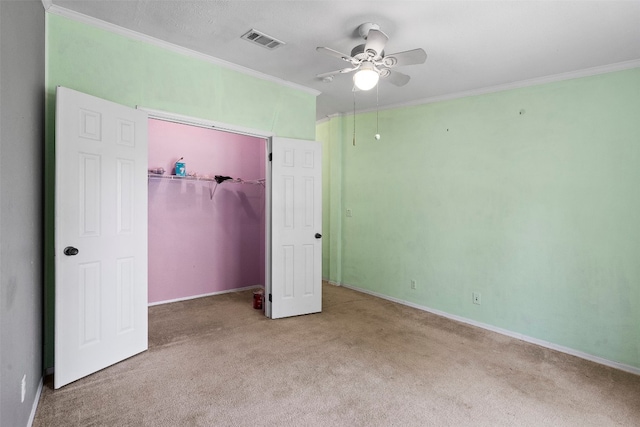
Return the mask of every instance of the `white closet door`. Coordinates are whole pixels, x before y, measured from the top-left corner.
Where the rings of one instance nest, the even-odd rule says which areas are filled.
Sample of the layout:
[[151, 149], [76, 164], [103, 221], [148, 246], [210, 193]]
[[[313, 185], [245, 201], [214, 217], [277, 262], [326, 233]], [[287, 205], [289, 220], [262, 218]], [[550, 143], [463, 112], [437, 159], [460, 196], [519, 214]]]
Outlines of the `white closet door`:
[[55, 363], [54, 386], [58, 388], [147, 349], [147, 113], [59, 86], [57, 90], [56, 119], [55, 252]]
[[320, 142], [279, 138], [273, 138], [272, 143], [271, 218], [271, 318], [279, 318], [320, 312], [322, 308], [322, 243], [321, 239], [322, 227], [322, 205], [321, 146]]

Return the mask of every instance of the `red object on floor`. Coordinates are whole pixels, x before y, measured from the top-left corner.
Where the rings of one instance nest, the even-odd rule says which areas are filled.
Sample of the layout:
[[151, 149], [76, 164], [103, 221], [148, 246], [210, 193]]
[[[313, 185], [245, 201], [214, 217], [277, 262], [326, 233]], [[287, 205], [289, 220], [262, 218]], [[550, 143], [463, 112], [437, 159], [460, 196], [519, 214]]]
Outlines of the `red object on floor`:
[[253, 293], [253, 308], [256, 309], [262, 309], [263, 305], [263, 292], [262, 290], [258, 290]]

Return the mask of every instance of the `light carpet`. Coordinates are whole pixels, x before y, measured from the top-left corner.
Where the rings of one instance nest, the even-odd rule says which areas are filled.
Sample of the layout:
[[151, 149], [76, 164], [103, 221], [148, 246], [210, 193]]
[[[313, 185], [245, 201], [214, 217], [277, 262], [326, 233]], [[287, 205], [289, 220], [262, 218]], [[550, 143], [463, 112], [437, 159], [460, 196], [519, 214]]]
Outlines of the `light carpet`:
[[149, 350], [141, 354], [54, 391], [49, 378], [44, 386], [33, 426], [587, 426], [640, 426], [640, 376], [634, 375], [388, 301], [324, 283], [322, 313], [272, 321], [253, 308], [251, 290], [150, 307], [149, 312]]

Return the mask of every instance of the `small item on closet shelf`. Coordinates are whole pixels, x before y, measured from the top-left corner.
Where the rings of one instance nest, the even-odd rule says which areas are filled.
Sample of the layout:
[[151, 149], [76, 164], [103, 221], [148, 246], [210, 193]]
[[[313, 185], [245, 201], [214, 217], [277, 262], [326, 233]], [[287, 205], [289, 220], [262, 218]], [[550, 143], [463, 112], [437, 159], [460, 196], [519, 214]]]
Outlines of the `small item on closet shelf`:
[[182, 161], [184, 157], [182, 157], [175, 162], [175, 175], [177, 176], [181, 176], [183, 177], [187, 175], [186, 172], [186, 166], [185, 162]]
[[215, 175], [215, 181], [219, 184], [227, 180], [231, 180], [234, 178], [227, 176], [225, 176]]
[[152, 168], [148, 169], [148, 173], [151, 174], [159, 175], [163, 175], [165, 172], [164, 168], [160, 167], [161, 168]]
[[259, 289], [253, 292], [253, 308], [256, 309], [262, 309], [263, 307], [263, 303], [264, 291], [263, 289]]

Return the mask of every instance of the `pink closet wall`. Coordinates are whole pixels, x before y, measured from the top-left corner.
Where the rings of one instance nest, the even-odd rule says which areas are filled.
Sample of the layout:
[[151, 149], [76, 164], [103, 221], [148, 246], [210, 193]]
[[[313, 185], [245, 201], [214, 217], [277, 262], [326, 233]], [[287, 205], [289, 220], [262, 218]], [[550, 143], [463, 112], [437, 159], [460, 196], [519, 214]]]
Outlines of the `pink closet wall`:
[[[264, 285], [265, 203], [265, 188], [259, 185], [160, 179], [150, 178], [149, 183], [149, 226], [148, 235], [149, 277], [149, 302], [154, 303], [210, 294], [255, 285]], [[151, 119], [149, 123], [149, 168], [163, 167], [169, 176], [176, 160], [183, 156], [188, 173], [203, 176], [223, 175], [250, 180], [265, 179], [265, 141], [257, 138]]]

